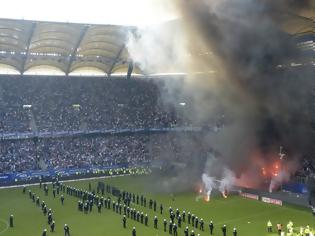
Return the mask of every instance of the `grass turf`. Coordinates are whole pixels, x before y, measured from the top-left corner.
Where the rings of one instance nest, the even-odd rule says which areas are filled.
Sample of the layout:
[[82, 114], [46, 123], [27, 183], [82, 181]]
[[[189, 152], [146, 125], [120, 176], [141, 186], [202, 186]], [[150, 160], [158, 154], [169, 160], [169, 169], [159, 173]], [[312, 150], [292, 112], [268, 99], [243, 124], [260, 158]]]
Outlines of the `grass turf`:
[[[209, 220], [213, 220], [214, 224], [214, 235], [222, 235], [221, 228], [223, 224], [227, 225], [227, 235], [232, 235], [233, 226], [238, 228], [238, 235], [245, 236], [254, 236], [277, 235], [274, 228], [274, 234], [266, 233], [266, 224], [269, 218], [275, 227], [276, 223], [280, 222], [285, 226], [289, 220], [293, 221], [295, 227], [308, 224], [314, 228], [314, 218], [308, 210], [299, 209], [294, 207], [278, 206], [269, 205], [255, 200], [244, 199], [238, 196], [231, 196], [226, 199], [219, 197], [212, 198], [209, 204], [201, 200], [196, 202], [196, 193], [182, 193], [174, 195], [175, 201], [169, 194], [159, 194], [154, 191], [148, 191], [146, 186], [149, 176], [129, 176], [125, 177], [117, 177], [101, 180], [107, 183], [125, 190], [140, 194], [143, 193], [148, 199], [152, 198], [157, 200], [158, 204], [162, 203], [164, 207], [164, 211], [163, 215], [152, 210], [135, 205], [133, 207], [149, 215], [149, 228], [143, 225], [130, 219], [127, 219], [127, 229], [122, 228], [122, 216], [113, 212], [112, 210], [102, 209], [102, 213], [98, 213], [95, 205], [92, 212], [86, 215], [77, 210], [77, 198], [69, 196], [65, 194], [65, 204], [62, 206], [58, 195], [54, 200], [50, 186], [49, 196], [44, 196], [44, 191], [37, 186], [27, 187], [38, 195], [41, 201], [44, 200], [48, 207], [52, 209], [54, 218], [56, 222], [56, 231], [50, 234], [47, 219], [43, 214], [40, 208], [29, 198], [28, 193], [22, 194], [22, 188], [6, 189], [0, 190], [0, 236], [33, 236], [42, 235], [43, 228], [47, 228], [49, 235], [59, 236], [64, 235], [63, 226], [66, 222], [70, 227], [71, 236], [104, 236], [108, 235], [119, 236], [126, 236], [131, 235], [131, 230], [134, 225], [137, 230], [137, 236], [150, 236], [169, 235], [168, 232], [163, 232], [162, 222], [165, 217], [169, 222], [168, 211], [169, 206], [183, 210], [189, 211], [205, 221], [205, 231], [194, 230], [196, 233], [200, 233], [201, 236], [210, 235], [208, 227]], [[66, 185], [74, 186], [88, 190], [88, 183], [90, 183], [95, 190], [98, 180], [88, 180], [68, 183]], [[14, 228], [8, 228], [9, 214], [14, 214]], [[153, 228], [153, 218], [155, 214], [159, 217], [158, 230]], [[184, 222], [181, 228], [178, 229], [178, 235], [184, 235], [183, 230], [186, 225]], [[151, 187], [158, 184], [158, 182], [152, 182]], [[193, 228], [189, 226], [190, 231]]]

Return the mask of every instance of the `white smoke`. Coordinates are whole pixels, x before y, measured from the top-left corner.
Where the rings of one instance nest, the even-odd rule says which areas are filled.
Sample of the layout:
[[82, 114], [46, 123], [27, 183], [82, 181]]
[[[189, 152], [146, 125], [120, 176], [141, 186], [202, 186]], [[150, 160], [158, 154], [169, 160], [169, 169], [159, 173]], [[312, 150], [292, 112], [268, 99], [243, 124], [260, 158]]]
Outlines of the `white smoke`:
[[210, 199], [212, 190], [216, 187], [216, 185], [213, 177], [211, 177], [204, 173], [203, 175], [202, 173], [202, 181], [204, 185], [206, 193], [208, 199]]
[[287, 182], [285, 181], [289, 181], [290, 177], [290, 175], [287, 171], [283, 170], [281, 170], [278, 174], [271, 179], [269, 187], [269, 192], [271, 193], [282, 185], [282, 183]]
[[[208, 199], [210, 199], [212, 191], [215, 189], [221, 192], [223, 196], [226, 196], [226, 193], [231, 191], [236, 181], [236, 178], [234, 173], [229, 169], [221, 163], [212, 157], [208, 159], [207, 163], [209, 167], [209, 162], [212, 163], [211, 168], [206, 169], [207, 173], [203, 173], [202, 176], [202, 181], [204, 185], [205, 191]], [[218, 173], [212, 172], [213, 176], [211, 176], [211, 169], [214, 168], [220, 172], [216, 172]]]
[[223, 195], [227, 191], [229, 192], [231, 190], [235, 183], [236, 177], [235, 179], [235, 174], [229, 169], [228, 168], [224, 168], [223, 174], [223, 178], [222, 179], [219, 183], [219, 190]]
[[155, 73], [184, 73], [187, 69], [187, 62], [189, 59], [190, 55], [187, 49], [187, 41], [181, 23], [177, 22], [170, 22], [165, 24], [142, 28], [137, 29], [137, 31], [129, 34], [127, 45], [127, 49], [130, 56], [137, 65], [145, 72], [150, 74]]

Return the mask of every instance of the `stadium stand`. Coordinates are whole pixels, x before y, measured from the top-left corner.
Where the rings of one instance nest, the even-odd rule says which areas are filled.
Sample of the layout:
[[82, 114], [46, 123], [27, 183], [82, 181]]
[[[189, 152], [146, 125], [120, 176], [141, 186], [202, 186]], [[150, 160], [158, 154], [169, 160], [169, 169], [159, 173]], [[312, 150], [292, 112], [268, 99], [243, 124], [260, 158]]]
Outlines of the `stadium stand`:
[[[144, 164], [148, 161], [148, 157], [145, 144], [148, 138], [147, 136], [120, 136], [98, 137], [83, 137], [48, 139], [29, 139], [5, 141], [0, 141], [0, 173], [16, 172], [20, 172], [28, 170], [38, 170], [42, 168], [54, 169], [75, 168], [80, 168], [98, 166], [106, 166], [108, 167], [121, 164], [127, 164], [131, 165], [140, 164]], [[44, 161], [45, 165], [40, 166], [40, 161]]]
[[200, 148], [191, 148], [197, 147], [200, 142], [200, 135], [191, 133], [181, 134], [161, 133], [152, 135], [144, 133], [145, 134], [101, 135], [86, 135], [74, 137], [12, 140], [2, 140], [0, 143], [0, 173], [20, 172], [28, 170], [85, 168], [92, 167], [110, 167], [124, 164], [129, 166], [146, 165], [154, 159], [165, 160], [164, 166], [170, 165], [169, 155], [174, 155], [172, 162], [176, 163], [194, 161], [191, 157], [196, 155], [205, 157], [208, 148], [199, 145]]
[[87, 78], [77, 78], [69, 79], [64, 77], [60, 78], [52, 77], [45, 78], [41, 77], [16, 78], [11, 76], [7, 77], [2, 76], [0, 82], [0, 103], [1, 111], [0, 132], [51, 131], [71, 131], [82, 130], [115, 129], [152, 128], [170, 127], [176, 125], [178, 121], [174, 114], [174, 110], [165, 110], [159, 103], [159, 92], [157, 86], [151, 81], [139, 80], [135, 80]]

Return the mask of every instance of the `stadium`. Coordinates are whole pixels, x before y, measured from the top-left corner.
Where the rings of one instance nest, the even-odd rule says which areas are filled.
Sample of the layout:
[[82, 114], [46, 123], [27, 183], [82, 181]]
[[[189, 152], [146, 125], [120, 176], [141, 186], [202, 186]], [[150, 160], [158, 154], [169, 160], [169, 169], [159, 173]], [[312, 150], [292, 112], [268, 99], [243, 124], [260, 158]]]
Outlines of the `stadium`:
[[106, 235], [121, 236], [204, 236], [208, 235], [275, 236], [310, 236], [315, 234], [315, 30], [315, 2], [311, 0], [204, 0], [200, 1], [164, 0], [104, 0], [102, 4], [95, 0], [83, 3], [57, 0], [44, 6], [33, 0], [24, 1], [12, 0], [3, 4], [0, 24], [0, 236], [102, 236]]

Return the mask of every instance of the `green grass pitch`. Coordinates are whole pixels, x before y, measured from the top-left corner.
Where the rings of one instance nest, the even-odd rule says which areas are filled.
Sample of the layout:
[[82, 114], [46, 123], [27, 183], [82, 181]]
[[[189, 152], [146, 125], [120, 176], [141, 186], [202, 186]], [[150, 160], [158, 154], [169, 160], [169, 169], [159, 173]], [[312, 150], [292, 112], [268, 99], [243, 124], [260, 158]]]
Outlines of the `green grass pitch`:
[[[56, 232], [50, 234], [47, 219], [43, 214], [40, 208], [29, 198], [28, 193], [22, 194], [22, 188], [4, 189], [0, 190], [0, 236], [41, 236], [44, 228], [48, 229], [48, 236], [60, 236], [64, 235], [63, 226], [66, 222], [70, 227], [71, 236], [130, 236], [132, 227], [135, 226], [137, 230], [137, 236], [158, 236], [169, 235], [168, 232], [164, 233], [162, 223], [165, 217], [169, 222], [168, 211], [169, 206], [183, 210], [189, 211], [204, 219], [205, 223], [205, 232], [195, 230], [197, 236], [199, 232], [201, 236], [210, 235], [208, 227], [209, 220], [213, 220], [215, 226], [214, 235], [222, 235], [221, 230], [221, 225], [226, 224], [228, 230], [227, 235], [232, 235], [232, 228], [237, 227], [239, 236], [254, 236], [277, 235], [274, 228], [274, 234], [266, 233], [266, 224], [269, 218], [272, 222], [274, 227], [279, 222], [285, 226], [289, 220], [293, 221], [295, 227], [308, 224], [313, 228], [315, 221], [309, 210], [286, 206], [275, 206], [253, 200], [245, 199], [238, 196], [231, 196], [226, 199], [220, 197], [212, 198], [209, 204], [201, 200], [196, 202], [196, 193], [187, 193], [175, 194], [174, 201], [169, 194], [157, 194], [152, 191], [147, 191], [145, 187], [148, 181], [149, 176], [127, 176], [125, 177], [116, 177], [100, 180], [125, 190], [137, 193], [143, 193], [148, 199], [152, 198], [157, 200], [158, 204], [162, 203], [164, 207], [164, 214], [160, 216], [160, 213], [134, 204], [135, 208], [149, 215], [149, 228], [143, 225], [130, 219], [127, 219], [127, 229], [122, 228], [122, 216], [115, 213], [111, 210], [102, 209], [102, 213], [98, 213], [94, 205], [92, 213], [87, 214], [77, 211], [77, 198], [71, 197], [65, 194], [65, 202], [64, 206], [61, 205], [59, 197], [53, 198], [51, 188], [48, 196], [44, 196], [43, 190], [37, 186], [27, 187], [38, 195], [41, 201], [44, 200], [48, 207], [52, 209], [54, 218], [56, 222]], [[65, 185], [75, 186], [87, 190], [89, 181], [95, 189], [98, 180], [87, 180], [83, 181], [70, 182]], [[8, 227], [9, 215], [14, 214], [14, 222], [15, 226], [12, 228]], [[158, 229], [153, 229], [153, 218], [156, 214], [159, 220]], [[184, 235], [183, 231], [186, 224], [184, 223], [182, 227], [178, 229], [178, 235]], [[158, 182], [152, 182], [152, 186], [158, 185]], [[189, 226], [190, 230], [193, 228]]]

